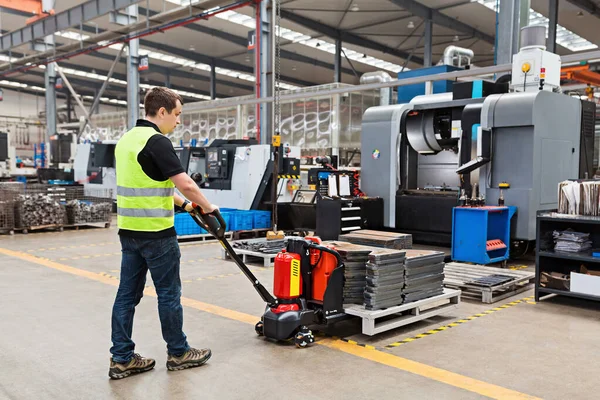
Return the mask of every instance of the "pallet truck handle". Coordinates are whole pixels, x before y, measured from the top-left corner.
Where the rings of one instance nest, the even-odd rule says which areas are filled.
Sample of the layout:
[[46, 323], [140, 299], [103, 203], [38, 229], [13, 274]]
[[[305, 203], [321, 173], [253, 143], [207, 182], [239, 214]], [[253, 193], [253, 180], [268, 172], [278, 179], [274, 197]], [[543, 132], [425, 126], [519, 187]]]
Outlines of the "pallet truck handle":
[[225, 239], [226, 223], [223, 218], [219, 210], [215, 210], [210, 213], [205, 213], [200, 206], [195, 207], [196, 215], [200, 218], [193, 218], [201, 227], [214, 236], [219, 240]]
[[191, 214], [195, 222], [215, 237], [221, 244], [247, 278], [251, 281], [255, 289], [264, 301], [271, 307], [277, 307], [278, 302], [259, 281], [236, 253], [225, 237], [226, 224], [219, 210], [215, 210], [210, 213], [206, 213], [198, 206], [195, 207], [196, 213]]

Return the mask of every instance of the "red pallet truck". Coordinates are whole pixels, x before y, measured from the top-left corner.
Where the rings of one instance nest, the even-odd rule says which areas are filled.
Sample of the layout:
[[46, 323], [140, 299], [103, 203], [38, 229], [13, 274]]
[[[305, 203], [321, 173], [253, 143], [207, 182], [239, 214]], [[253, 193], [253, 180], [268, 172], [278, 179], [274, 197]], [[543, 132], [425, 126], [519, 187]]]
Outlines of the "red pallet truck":
[[274, 297], [258, 280], [235, 252], [225, 237], [226, 224], [218, 210], [207, 215], [198, 207], [196, 213], [192, 213], [192, 218], [204, 229], [215, 237], [250, 281], [266, 304], [265, 312], [255, 327], [256, 333], [269, 339], [280, 341], [293, 340], [297, 347], [303, 348], [314, 342], [314, 336], [309, 326], [325, 326], [346, 317], [343, 307], [344, 265], [340, 256], [334, 248], [323, 246], [319, 238], [290, 238], [285, 249], [276, 255], [274, 269]]

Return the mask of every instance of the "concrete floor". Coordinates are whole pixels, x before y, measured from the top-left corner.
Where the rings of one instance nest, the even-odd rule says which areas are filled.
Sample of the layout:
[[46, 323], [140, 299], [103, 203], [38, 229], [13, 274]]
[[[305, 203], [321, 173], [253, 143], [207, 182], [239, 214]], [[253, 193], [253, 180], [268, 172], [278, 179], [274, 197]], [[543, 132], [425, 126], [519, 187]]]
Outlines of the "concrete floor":
[[[4, 236], [0, 239], [0, 399], [166, 399], [170, 398], [235, 399], [448, 399], [505, 398], [598, 399], [594, 377], [600, 372], [598, 331], [599, 309], [595, 303], [556, 298], [533, 304], [524, 302], [395, 348], [386, 345], [532, 294], [527, 292], [492, 306], [466, 300], [446, 314], [371, 338], [360, 334], [360, 323], [350, 322], [339, 326], [334, 333], [370, 347], [366, 348], [335, 339], [321, 338], [321, 342], [309, 349], [299, 350], [292, 346], [270, 343], [256, 336], [251, 323], [261, 315], [263, 305], [250, 284], [233, 263], [220, 259], [220, 246], [214, 242], [181, 244], [183, 292], [185, 299], [185, 330], [191, 345], [211, 347], [214, 356], [205, 367], [172, 373], [165, 369], [166, 351], [160, 332], [155, 298], [150, 287], [136, 312], [134, 335], [138, 352], [158, 360], [154, 371], [119, 381], [112, 381], [107, 377], [110, 341], [110, 314], [119, 274], [120, 250], [116, 228]], [[251, 267], [267, 288], [271, 290], [272, 270], [257, 265]]]

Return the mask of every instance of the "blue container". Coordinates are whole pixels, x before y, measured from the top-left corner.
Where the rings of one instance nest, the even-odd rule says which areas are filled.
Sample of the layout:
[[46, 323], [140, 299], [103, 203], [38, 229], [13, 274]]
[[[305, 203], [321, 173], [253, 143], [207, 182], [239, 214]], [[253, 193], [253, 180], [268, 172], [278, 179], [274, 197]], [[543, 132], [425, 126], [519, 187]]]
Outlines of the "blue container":
[[203, 229], [194, 221], [190, 215], [186, 212], [187, 213], [179, 213], [175, 214], [175, 221], [174, 223], [176, 232], [178, 236], [204, 234], [208, 232]]
[[[404, 79], [438, 74], [448, 72], [452, 72], [461, 69], [456, 67], [447, 65], [443, 65], [426, 68], [422, 68], [399, 73], [398, 78], [399, 80]], [[398, 86], [398, 104], [402, 104], [410, 102], [414, 97], [425, 94], [425, 83], [402, 86]], [[452, 92], [452, 87], [453, 81], [435, 81], [433, 84], [433, 94], [441, 93]]]
[[[517, 210], [515, 206], [504, 206], [500, 207], [454, 207], [453, 212], [452, 242], [451, 257], [453, 261], [470, 262], [480, 264], [489, 264], [503, 261], [509, 259], [510, 239], [510, 220]], [[491, 240], [499, 240], [506, 244], [505, 248], [487, 251], [487, 242]]]
[[264, 229], [271, 228], [272, 224], [271, 223], [271, 211], [256, 210], [252, 212], [254, 217], [253, 223], [254, 229]]
[[254, 219], [252, 211], [242, 211], [238, 210], [230, 214], [230, 225], [231, 229], [228, 230], [232, 231], [250, 230], [254, 228], [253, 227]]

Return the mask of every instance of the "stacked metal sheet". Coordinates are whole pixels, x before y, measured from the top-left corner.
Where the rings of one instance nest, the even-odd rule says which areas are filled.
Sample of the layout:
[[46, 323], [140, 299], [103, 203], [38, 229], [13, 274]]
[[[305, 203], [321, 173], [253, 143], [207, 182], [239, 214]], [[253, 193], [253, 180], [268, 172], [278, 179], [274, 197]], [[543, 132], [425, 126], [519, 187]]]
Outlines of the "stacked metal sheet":
[[369, 260], [366, 265], [366, 284], [364, 294], [364, 302], [365, 308], [371, 310], [395, 306], [403, 303], [403, 289], [405, 285], [405, 252], [396, 250], [379, 249], [369, 253]]
[[443, 294], [444, 266], [444, 261], [445, 255], [443, 252], [423, 250], [406, 250], [405, 271], [405, 285], [403, 291], [403, 298], [405, 303], [419, 300], [434, 296]]
[[267, 254], [276, 254], [286, 247], [287, 243], [287, 239], [268, 240], [265, 238], [259, 238], [257, 239], [239, 240], [232, 243], [232, 247], [236, 248], [256, 252]]
[[375, 247], [401, 250], [404, 249], [412, 249], [412, 235], [408, 234], [392, 232], [388, 232], [369, 230], [358, 230], [348, 234], [340, 235], [339, 240], [349, 242], [355, 244]]
[[362, 305], [364, 302], [364, 294], [366, 283], [366, 266], [369, 259], [369, 255], [373, 250], [373, 248], [353, 244], [345, 242], [325, 242], [324, 245], [332, 245], [340, 255], [345, 265], [345, 283], [343, 293], [345, 304], [358, 304]]

